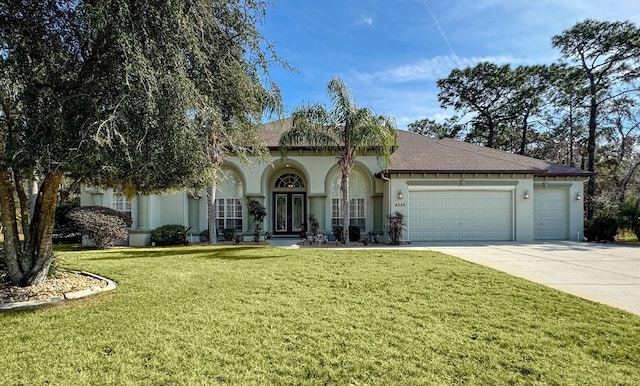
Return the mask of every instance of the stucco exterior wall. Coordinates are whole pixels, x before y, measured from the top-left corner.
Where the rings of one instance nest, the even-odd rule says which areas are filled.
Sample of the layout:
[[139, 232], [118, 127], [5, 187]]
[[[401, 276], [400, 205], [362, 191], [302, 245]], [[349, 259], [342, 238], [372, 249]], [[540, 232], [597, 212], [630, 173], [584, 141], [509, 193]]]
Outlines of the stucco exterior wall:
[[[389, 177], [375, 178], [375, 174], [384, 169], [376, 156], [360, 156], [357, 160], [356, 170], [366, 177], [366, 232], [374, 231], [383, 235], [381, 242], [386, 240], [387, 215], [397, 211], [407, 216], [410, 208], [408, 204], [410, 190], [422, 185], [474, 190], [474, 186], [483, 189], [493, 186], [505, 190], [512, 191], [513, 209], [513, 241], [526, 242], [534, 240], [534, 216], [535, 188], [542, 186], [562, 186], [568, 189], [567, 211], [568, 239], [581, 239], [583, 232], [583, 180], [574, 177], [543, 179], [528, 175], [500, 174], [393, 174]], [[320, 231], [331, 233], [331, 185], [340, 174], [333, 155], [327, 155], [310, 151], [291, 151], [282, 159], [276, 151], [271, 162], [255, 159], [249, 164], [243, 164], [235, 157], [230, 157], [223, 167], [234, 171], [242, 183], [242, 196], [245, 205], [248, 200], [256, 199], [266, 206], [268, 212], [262, 230], [273, 232], [273, 201], [274, 183], [277, 177], [288, 172], [298, 174], [304, 182], [305, 206], [305, 218], [312, 214], [318, 218]], [[149, 232], [162, 225], [173, 223], [191, 227], [196, 242], [200, 231], [207, 229], [207, 199], [205, 191], [184, 191], [163, 195], [136, 196], [132, 200], [132, 213], [133, 224], [129, 240], [130, 245], [149, 245]], [[113, 190], [83, 187], [81, 194], [81, 205], [98, 205], [113, 207]], [[244, 232], [251, 232], [253, 227], [244, 208], [242, 221]]]
[[[418, 186], [428, 186], [436, 188], [446, 187], [452, 190], [461, 189], [472, 190], [476, 189], [481, 190], [492, 186], [496, 189], [513, 189], [513, 241], [526, 242], [534, 240], [533, 212], [534, 208], [533, 193], [534, 176], [489, 174], [483, 175], [451, 175], [447, 174], [439, 175], [422, 174], [418, 175], [402, 174], [392, 175], [388, 185], [388, 202], [384, 206], [390, 208], [384, 213], [400, 212], [406, 217], [410, 208], [408, 201], [408, 192]], [[575, 212], [572, 221], [576, 221]], [[409, 234], [409, 228], [404, 233]], [[579, 223], [583, 222], [580, 216]], [[574, 211], [577, 209], [572, 207]]]

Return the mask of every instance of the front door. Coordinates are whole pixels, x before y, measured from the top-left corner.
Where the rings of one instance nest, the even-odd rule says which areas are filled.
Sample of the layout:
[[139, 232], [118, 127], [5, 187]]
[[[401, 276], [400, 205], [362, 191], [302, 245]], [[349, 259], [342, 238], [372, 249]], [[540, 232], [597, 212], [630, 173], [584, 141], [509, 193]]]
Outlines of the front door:
[[274, 219], [274, 234], [279, 234], [283, 235], [290, 234], [299, 234], [305, 225], [305, 202], [306, 200], [305, 193], [283, 192], [277, 192], [273, 194], [273, 205], [275, 214]]

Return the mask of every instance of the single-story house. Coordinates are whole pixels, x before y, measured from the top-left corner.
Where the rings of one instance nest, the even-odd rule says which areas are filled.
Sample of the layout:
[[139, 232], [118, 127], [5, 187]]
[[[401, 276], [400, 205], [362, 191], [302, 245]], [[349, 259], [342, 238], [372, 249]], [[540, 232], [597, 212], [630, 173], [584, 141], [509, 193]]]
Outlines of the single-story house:
[[[576, 168], [551, 164], [544, 161], [450, 139], [434, 139], [398, 129], [398, 142], [388, 168], [374, 155], [360, 155], [350, 178], [350, 205], [351, 225], [359, 227], [363, 235], [369, 232], [384, 235], [388, 215], [397, 211], [405, 215], [407, 224], [403, 234], [403, 241], [494, 241], [581, 240], [583, 236], [583, 185], [591, 173]], [[281, 134], [292, 125], [291, 117], [262, 125], [263, 136], [273, 156], [270, 162], [256, 160], [248, 166], [232, 156], [223, 164], [224, 178], [217, 186], [216, 204], [218, 229], [232, 228], [250, 235], [253, 228], [247, 214], [247, 203], [254, 198], [265, 205], [267, 213], [263, 228], [276, 236], [295, 236], [307, 225], [309, 216], [313, 215], [319, 220], [320, 230], [330, 234], [334, 226], [341, 224], [340, 170], [335, 161], [335, 155], [305, 146], [292, 147], [283, 157], [278, 142]], [[101, 205], [132, 213], [133, 224], [129, 238], [129, 245], [149, 245], [150, 231], [164, 224], [180, 224], [191, 227], [192, 239], [197, 240], [199, 233], [207, 228], [207, 202], [205, 192], [186, 191], [167, 195], [140, 195], [130, 199], [110, 189], [84, 187], [81, 194], [81, 205]]]

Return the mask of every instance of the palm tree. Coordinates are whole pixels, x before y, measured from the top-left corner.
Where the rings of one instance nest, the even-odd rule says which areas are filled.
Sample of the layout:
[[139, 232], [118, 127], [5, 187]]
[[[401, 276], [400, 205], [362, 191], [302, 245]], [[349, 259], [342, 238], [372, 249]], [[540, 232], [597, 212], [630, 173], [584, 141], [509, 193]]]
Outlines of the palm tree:
[[357, 155], [371, 152], [384, 159], [385, 167], [389, 164], [391, 152], [397, 141], [394, 121], [389, 117], [382, 115], [376, 116], [370, 109], [359, 107], [354, 101], [349, 90], [344, 81], [338, 78], [334, 78], [327, 84], [327, 92], [332, 104], [330, 108], [321, 104], [311, 104], [298, 107], [292, 114], [293, 121], [292, 127], [281, 136], [280, 145], [285, 153], [288, 146], [306, 145], [323, 150], [335, 150], [338, 154], [336, 159], [341, 171], [341, 186], [342, 200], [341, 207], [343, 219], [343, 240], [348, 246], [350, 217], [349, 208], [349, 176], [353, 169]]

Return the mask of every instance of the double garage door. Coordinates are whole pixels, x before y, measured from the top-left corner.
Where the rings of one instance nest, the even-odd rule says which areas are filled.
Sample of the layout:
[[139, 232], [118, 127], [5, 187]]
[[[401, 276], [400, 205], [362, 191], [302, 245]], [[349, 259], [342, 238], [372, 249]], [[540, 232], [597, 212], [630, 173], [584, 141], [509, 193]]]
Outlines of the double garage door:
[[513, 190], [410, 190], [408, 199], [407, 218], [408, 238], [413, 241], [506, 241], [513, 240]]

